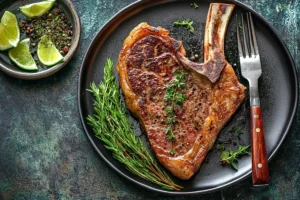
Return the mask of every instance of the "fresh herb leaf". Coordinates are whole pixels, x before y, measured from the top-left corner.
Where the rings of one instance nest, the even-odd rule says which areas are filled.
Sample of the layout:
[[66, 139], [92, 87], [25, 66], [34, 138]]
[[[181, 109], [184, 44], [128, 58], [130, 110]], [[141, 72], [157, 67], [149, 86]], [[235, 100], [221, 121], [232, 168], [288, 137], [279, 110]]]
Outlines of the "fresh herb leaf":
[[236, 135], [239, 140], [240, 138], [240, 137], [243, 133], [244, 135], [244, 131], [236, 127], [235, 126], [232, 130], [235, 135]]
[[171, 149], [170, 152], [171, 155], [174, 155], [175, 153], [173, 149]]
[[234, 169], [238, 171], [238, 168], [235, 162], [232, 162], [231, 165]]
[[177, 72], [176, 70], [173, 74], [176, 78], [176, 79], [181, 81], [182, 79], [186, 77], [186, 73], [185, 73], [182, 71], [177, 70]]
[[95, 83], [92, 83], [89, 90], [94, 95], [94, 108], [95, 114], [87, 117], [88, 122], [91, 126], [97, 138], [103, 141], [106, 148], [110, 150], [115, 158], [126, 166], [127, 169], [138, 176], [159, 185], [163, 188], [170, 190], [180, 190], [182, 187], [174, 183], [163, 169], [161, 169], [156, 161], [146, 148], [141, 139], [137, 138], [132, 128], [127, 115], [126, 109], [122, 104], [119, 86], [113, 73], [114, 66], [112, 61], [108, 59], [104, 68], [104, 79], [97, 87]]
[[243, 30], [243, 28], [241, 24], [239, 22], [238, 26], [240, 30]]
[[179, 86], [179, 88], [183, 89], [187, 88], [187, 87], [185, 83], [181, 83], [177, 85]]
[[220, 161], [225, 164], [226, 163], [230, 165], [236, 170], [238, 170], [238, 168], [236, 164], [238, 160], [238, 158], [242, 155], [249, 155], [249, 149], [250, 145], [246, 146], [244, 146], [240, 145], [237, 150], [233, 151], [231, 149], [227, 149], [223, 151], [220, 155]]
[[169, 135], [170, 134], [172, 133], [172, 128], [171, 127], [167, 127], [166, 132], [165, 130], [165, 134]]
[[167, 120], [167, 124], [171, 124], [175, 122], [175, 117], [173, 117], [175, 116], [171, 117]]
[[170, 135], [168, 139], [171, 141], [175, 140], [176, 138], [176, 136], [172, 134], [173, 135]]
[[237, 129], [236, 132], [239, 136], [240, 135], [244, 133], [244, 131], [240, 129]]
[[220, 157], [221, 161], [225, 161], [223, 160], [227, 161], [227, 159], [229, 156], [229, 150], [224, 150], [220, 155]]
[[184, 101], [187, 97], [187, 95], [181, 93], [177, 93], [177, 97], [176, 95], [175, 100], [176, 104], [181, 105], [182, 105]]
[[219, 150], [225, 150], [225, 148], [224, 143], [217, 146], [218, 151]]
[[165, 111], [167, 115], [171, 115], [173, 112], [172, 107], [168, 107]]
[[199, 7], [194, 1], [193, 6], [196, 10], [198, 7]]
[[174, 26], [182, 26], [187, 27], [185, 28], [191, 32], [194, 32], [194, 29], [192, 25], [193, 23], [194, 22], [189, 19], [185, 19], [187, 20], [178, 20], [174, 22], [173, 23]]
[[166, 95], [164, 98], [164, 101], [168, 102], [169, 101], [170, 101], [172, 97], [170, 95]]

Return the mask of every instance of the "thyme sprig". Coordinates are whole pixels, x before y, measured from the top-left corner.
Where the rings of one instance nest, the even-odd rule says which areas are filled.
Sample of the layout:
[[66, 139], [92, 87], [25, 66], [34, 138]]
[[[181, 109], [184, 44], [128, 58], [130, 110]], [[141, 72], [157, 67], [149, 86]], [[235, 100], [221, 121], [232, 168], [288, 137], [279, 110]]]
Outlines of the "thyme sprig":
[[194, 27], [192, 25], [193, 23], [194, 22], [189, 19], [185, 19], [187, 20], [178, 20], [174, 22], [173, 23], [174, 26], [182, 26], [187, 27], [185, 28], [191, 32], [194, 32]]
[[141, 139], [137, 138], [131, 129], [131, 125], [127, 116], [126, 111], [121, 101], [121, 96], [119, 90], [119, 86], [113, 74], [113, 62], [108, 58], [104, 68], [104, 79], [97, 87], [95, 83], [92, 83], [89, 90], [94, 95], [94, 109], [95, 113], [92, 117], [90, 114], [87, 118], [88, 122], [91, 126], [97, 138], [103, 141], [106, 148], [112, 152], [113, 157], [125, 165], [128, 170], [144, 179], [148, 180], [168, 190], [180, 190], [182, 187], [174, 183], [166, 173], [158, 165], [156, 161], [146, 148]]
[[246, 146], [244, 146], [240, 145], [237, 150], [234, 151], [230, 149], [225, 150], [221, 153], [220, 158], [222, 163], [226, 164], [226, 163], [230, 165], [236, 170], [238, 170], [238, 168], [236, 164], [238, 160], [239, 156], [244, 155], [249, 155], [249, 149], [250, 145]]
[[[167, 122], [168, 126], [165, 131], [165, 135], [169, 135], [168, 139], [173, 142], [176, 138], [176, 137], [173, 133], [173, 126], [176, 121], [176, 118], [174, 108], [175, 104], [180, 105], [182, 105], [185, 99], [187, 99], [187, 95], [186, 95], [180, 91], [188, 86], [183, 82], [186, 77], [186, 73], [185, 73], [181, 71], [176, 71], [172, 74], [175, 76], [175, 79], [171, 81], [169, 86], [168, 86], [166, 90], [166, 94], [164, 98], [164, 101], [168, 102], [170, 104], [166, 109], [165, 111], [168, 117]], [[175, 154], [173, 148], [170, 150], [170, 154], [173, 155]]]

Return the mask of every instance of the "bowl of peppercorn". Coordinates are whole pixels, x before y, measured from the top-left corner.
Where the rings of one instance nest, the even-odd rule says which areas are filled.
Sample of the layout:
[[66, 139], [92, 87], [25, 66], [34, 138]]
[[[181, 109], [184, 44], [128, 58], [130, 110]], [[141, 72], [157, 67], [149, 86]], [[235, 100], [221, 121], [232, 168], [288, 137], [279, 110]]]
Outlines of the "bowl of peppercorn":
[[[18, 0], [13, 2], [9, 0], [0, 0], [0, 17], [4, 18], [5, 13], [9, 12], [16, 18], [19, 31], [19, 43], [1, 49], [1, 45], [11, 42], [0, 41], [0, 70], [11, 76], [22, 79], [28, 79], [32, 80], [47, 77], [55, 73], [64, 67], [70, 61], [78, 46], [81, 32], [80, 21], [74, 6], [71, 0], [49, 0], [45, 1], [31, 0]], [[26, 7], [34, 7], [36, 3], [41, 3], [47, 7], [38, 14], [34, 13], [36, 16], [26, 15]], [[25, 39], [30, 42], [24, 46], [27, 48], [30, 53], [24, 53], [24, 50], [19, 47], [20, 45]], [[49, 42], [41, 45], [41, 37], [47, 36]], [[0, 24], [0, 35], [1, 33], [1, 28], [6, 29], [5, 24]], [[49, 47], [49, 44], [54, 47], [49, 48], [49, 54], [47, 51], [47, 44]], [[55, 56], [61, 58], [55, 61]], [[15, 56], [16, 52], [20, 52], [19, 55]], [[50, 62], [52, 58], [54, 61]], [[49, 6], [45, 4], [51, 4]], [[28, 10], [34, 10], [30, 8]], [[29, 54], [30, 58], [27, 58]]]

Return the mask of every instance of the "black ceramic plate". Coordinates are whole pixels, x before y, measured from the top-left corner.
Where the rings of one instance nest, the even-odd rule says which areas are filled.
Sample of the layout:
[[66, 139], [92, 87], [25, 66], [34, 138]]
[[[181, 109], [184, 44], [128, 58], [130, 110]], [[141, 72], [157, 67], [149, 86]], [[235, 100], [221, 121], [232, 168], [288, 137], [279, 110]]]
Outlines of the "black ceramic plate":
[[[77, 49], [80, 37], [81, 30], [80, 25], [80, 21], [73, 4], [70, 0], [56, 0], [58, 7], [63, 10], [70, 21], [73, 27], [73, 31], [72, 42], [68, 53], [64, 57], [64, 61], [53, 66], [49, 67], [41, 65], [38, 65], [38, 71], [27, 71], [20, 68], [9, 59], [8, 55], [8, 51], [0, 51], [0, 70], [9, 75], [17, 78], [24, 79], [38, 79], [46, 77], [51, 75], [63, 68], [71, 59]], [[0, 0], [0, 18], [5, 11], [10, 11], [14, 13], [17, 17], [19, 24], [21, 20], [27, 18], [18, 10], [20, 6], [22, 6], [41, 1], [42, 0], [19, 0], [15, 1], [7, 0]], [[26, 34], [20, 32], [20, 41], [26, 37]]]
[[[80, 114], [85, 131], [92, 144], [101, 157], [115, 170], [120, 174], [135, 183], [146, 188], [163, 193], [186, 194], [202, 193], [217, 190], [238, 182], [251, 174], [251, 156], [243, 156], [238, 163], [238, 172], [227, 166], [222, 166], [219, 161], [220, 150], [217, 149], [217, 142], [200, 169], [190, 180], [182, 181], [172, 177], [175, 182], [184, 187], [183, 191], [167, 191], [128, 172], [123, 165], [115, 160], [109, 151], [105, 149], [102, 142], [96, 139], [86, 120], [87, 116], [93, 114], [93, 98], [87, 90], [92, 82], [99, 83], [103, 78], [103, 67], [107, 58], [112, 58], [116, 65], [118, 54], [125, 38], [133, 28], [141, 22], [147, 22], [151, 25], [164, 27], [171, 30], [171, 34], [174, 38], [182, 40], [189, 56], [192, 52], [202, 54], [204, 31], [204, 27], [209, 6], [212, 1], [194, 1], [199, 5], [198, 9], [191, 8], [187, 1], [146, 0], [135, 3], [124, 9], [109, 21], [100, 31], [94, 39], [87, 52], [80, 71], [78, 93]], [[296, 71], [291, 57], [286, 47], [274, 30], [265, 20], [254, 11], [241, 3], [234, 1], [225, 1], [225, 2], [237, 4], [233, 16], [239, 13], [252, 12], [256, 29], [261, 57], [263, 74], [260, 80], [260, 90], [261, 104], [263, 111], [268, 159], [272, 157], [279, 147], [289, 130], [297, 107], [298, 96]], [[231, 145], [227, 145], [226, 148], [237, 148], [238, 144], [245, 145], [250, 144], [249, 134], [249, 105], [247, 99], [221, 133], [217, 141], [221, 142], [230, 138], [237, 140]], [[235, 17], [232, 17], [228, 27], [225, 45], [226, 59], [232, 64], [239, 76], [239, 65], [235, 32], [236, 22]], [[174, 28], [171, 23], [176, 20], [189, 18], [194, 21], [195, 33], [193, 34], [184, 28]], [[236, 127], [245, 131], [238, 139], [233, 129]], [[138, 124], [133, 120], [137, 134], [141, 134]], [[248, 85], [244, 79], [240, 78], [243, 84]]]

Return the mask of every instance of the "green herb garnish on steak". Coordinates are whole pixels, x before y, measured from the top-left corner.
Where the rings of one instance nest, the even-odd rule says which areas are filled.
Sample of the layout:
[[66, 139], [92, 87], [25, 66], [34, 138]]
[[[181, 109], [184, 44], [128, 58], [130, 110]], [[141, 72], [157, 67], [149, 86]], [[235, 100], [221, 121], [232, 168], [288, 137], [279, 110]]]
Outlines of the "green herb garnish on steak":
[[[168, 103], [168, 106], [165, 111], [167, 116], [168, 116], [167, 125], [168, 125], [165, 131], [165, 134], [168, 135], [168, 140], [172, 141], [172, 146], [176, 137], [173, 133], [173, 126], [176, 121], [176, 117], [174, 109], [175, 109], [175, 104], [180, 105], [182, 105], [185, 99], [187, 99], [187, 95], [182, 92], [182, 90], [187, 88], [186, 84], [184, 83], [184, 79], [185, 81], [187, 74], [182, 71], [177, 71], [172, 74], [175, 76], [175, 79], [171, 81], [169, 85], [166, 90], [166, 94], [164, 98], [164, 101]], [[170, 155], [174, 155], [175, 153], [173, 147], [170, 151]]]

